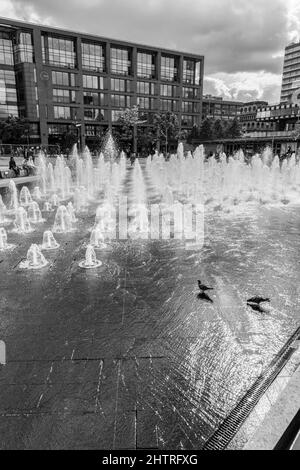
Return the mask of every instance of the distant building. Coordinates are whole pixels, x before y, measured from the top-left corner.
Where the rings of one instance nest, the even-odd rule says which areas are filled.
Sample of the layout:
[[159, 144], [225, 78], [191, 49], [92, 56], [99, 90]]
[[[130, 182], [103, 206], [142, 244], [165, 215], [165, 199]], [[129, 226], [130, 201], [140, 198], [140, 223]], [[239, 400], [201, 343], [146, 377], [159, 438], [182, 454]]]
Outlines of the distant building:
[[258, 109], [262, 106], [266, 106], [269, 104], [265, 101], [251, 101], [253, 102], [248, 102], [241, 106], [240, 110], [240, 114], [239, 118], [242, 126], [242, 131], [245, 133], [262, 130], [260, 124], [256, 118]]
[[221, 97], [217, 97], [210, 95], [203, 95], [202, 112], [202, 120], [207, 118], [227, 120], [232, 120], [239, 117], [240, 113], [240, 109], [243, 104], [242, 102], [235, 101], [229, 100], [225, 100]]
[[36, 141], [44, 145], [58, 142], [64, 133], [70, 131], [77, 132], [82, 144], [91, 142], [108, 129], [118, 125], [118, 117], [125, 108], [138, 105], [141, 112], [141, 122], [140, 131], [150, 125], [153, 114], [159, 110], [166, 112], [170, 111], [176, 113], [181, 128], [189, 130], [195, 125], [199, 126], [201, 121], [202, 105], [204, 59], [202, 55], [193, 54], [105, 38], [93, 35], [0, 18], [0, 119], [10, 115], [27, 117], [31, 124], [30, 142]]
[[285, 48], [285, 53], [283, 69], [282, 84], [281, 93], [281, 97], [280, 101], [283, 103], [287, 103], [290, 101], [291, 97], [296, 90], [300, 88], [300, 43], [295, 43], [290, 45]]

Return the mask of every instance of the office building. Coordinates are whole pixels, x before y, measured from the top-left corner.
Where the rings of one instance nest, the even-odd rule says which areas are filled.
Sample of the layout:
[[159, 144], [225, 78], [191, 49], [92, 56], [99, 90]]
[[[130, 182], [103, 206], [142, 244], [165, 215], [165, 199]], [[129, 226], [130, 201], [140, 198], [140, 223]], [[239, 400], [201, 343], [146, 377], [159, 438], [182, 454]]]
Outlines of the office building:
[[31, 124], [30, 141], [40, 142], [43, 146], [55, 142], [68, 130], [79, 131], [82, 144], [90, 142], [109, 128], [117, 127], [120, 114], [125, 108], [138, 105], [141, 118], [141, 127], [150, 126], [153, 114], [159, 110], [175, 112], [182, 129], [190, 129], [201, 122], [204, 60], [203, 56], [110, 39], [88, 34], [80, 33], [6, 19], [0, 19], [0, 119], [13, 115], [27, 118]]
[[296, 90], [300, 89], [300, 43], [295, 43], [290, 45], [285, 48], [285, 55], [284, 60], [282, 81], [281, 96], [280, 103], [287, 103], [291, 101], [292, 96]]

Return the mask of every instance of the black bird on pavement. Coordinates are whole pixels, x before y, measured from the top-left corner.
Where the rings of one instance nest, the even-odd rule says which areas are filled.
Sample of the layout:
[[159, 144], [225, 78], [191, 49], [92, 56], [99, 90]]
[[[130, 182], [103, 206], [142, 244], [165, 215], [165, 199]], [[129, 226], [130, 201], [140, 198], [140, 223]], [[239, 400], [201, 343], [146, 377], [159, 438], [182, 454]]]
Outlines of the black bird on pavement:
[[260, 313], [264, 313], [268, 310], [266, 309], [264, 309], [261, 304], [264, 303], [270, 303], [270, 299], [269, 298], [265, 298], [258, 296], [257, 296], [247, 300], [247, 305], [251, 307], [254, 311], [256, 311]]
[[209, 290], [213, 290], [213, 288], [209, 287], [205, 286], [207, 285], [202, 284], [202, 283], [199, 279], [198, 282], [198, 286], [201, 293], [203, 293]]
[[254, 297], [253, 297], [247, 300], [247, 303], [260, 305], [263, 302], [270, 302], [270, 299], [269, 298], [265, 298], [258, 296]]

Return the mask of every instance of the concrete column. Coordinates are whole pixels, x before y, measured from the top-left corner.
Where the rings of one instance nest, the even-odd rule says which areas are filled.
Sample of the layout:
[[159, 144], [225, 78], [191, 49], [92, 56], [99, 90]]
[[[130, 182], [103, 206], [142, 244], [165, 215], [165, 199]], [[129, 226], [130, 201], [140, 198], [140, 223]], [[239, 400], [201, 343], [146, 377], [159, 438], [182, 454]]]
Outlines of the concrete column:
[[81, 38], [77, 36], [75, 50], [76, 50], [77, 64], [78, 73], [76, 75], [76, 86], [79, 87], [76, 92], [76, 104], [78, 104], [77, 111], [76, 123], [81, 124], [79, 131], [81, 150], [83, 150], [85, 146], [85, 134], [84, 113], [83, 86], [83, 81], [82, 59], [81, 42]]

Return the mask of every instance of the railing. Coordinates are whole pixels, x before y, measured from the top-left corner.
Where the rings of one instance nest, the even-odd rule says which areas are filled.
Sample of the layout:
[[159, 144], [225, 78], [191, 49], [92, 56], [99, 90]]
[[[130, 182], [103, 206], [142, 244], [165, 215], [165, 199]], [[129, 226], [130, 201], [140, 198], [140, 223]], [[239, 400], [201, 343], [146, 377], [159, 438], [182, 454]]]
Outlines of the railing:
[[246, 133], [244, 134], [244, 138], [253, 137], [269, 137], [273, 138], [280, 137], [289, 137], [292, 139], [296, 139], [298, 134], [294, 131], [254, 131], [252, 132]]

